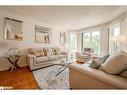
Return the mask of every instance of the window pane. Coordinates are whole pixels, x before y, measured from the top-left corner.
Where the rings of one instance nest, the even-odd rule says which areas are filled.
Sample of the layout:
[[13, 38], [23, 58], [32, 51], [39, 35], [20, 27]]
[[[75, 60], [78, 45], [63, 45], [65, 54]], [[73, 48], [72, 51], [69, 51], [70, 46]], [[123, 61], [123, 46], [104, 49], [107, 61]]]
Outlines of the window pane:
[[77, 35], [75, 34], [71, 34], [70, 37], [70, 44], [71, 52], [76, 52], [77, 50]]
[[116, 36], [120, 35], [120, 27], [118, 26], [114, 28], [114, 36]]
[[114, 39], [114, 42], [112, 50], [114, 52], [116, 52], [120, 50], [120, 43], [119, 39], [120, 35], [120, 24], [116, 24], [114, 28], [113, 26]]
[[97, 32], [87, 32], [83, 33], [83, 48], [90, 48], [94, 49], [94, 52], [100, 54], [100, 31], [95, 31]]
[[90, 48], [91, 47], [90, 36], [90, 32], [87, 32], [83, 33], [83, 47], [86, 48]]
[[91, 45], [94, 50], [95, 53], [100, 53], [100, 32], [98, 31], [96, 32], [92, 32], [92, 43], [91, 44], [93, 45]]

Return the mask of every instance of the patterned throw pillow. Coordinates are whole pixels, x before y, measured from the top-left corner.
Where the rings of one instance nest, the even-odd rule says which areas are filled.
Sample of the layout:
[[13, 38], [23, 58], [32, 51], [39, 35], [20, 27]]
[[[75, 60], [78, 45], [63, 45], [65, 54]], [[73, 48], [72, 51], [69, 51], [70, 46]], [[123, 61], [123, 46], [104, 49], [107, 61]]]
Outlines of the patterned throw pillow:
[[39, 52], [40, 56], [44, 56], [44, 54], [43, 49], [41, 49], [37, 52]]
[[41, 55], [42, 54], [38, 51], [40, 50], [35, 50], [34, 54], [36, 57], [40, 57]]
[[47, 56], [53, 55], [52, 54], [50, 48], [46, 48]]
[[51, 47], [50, 49], [49, 47], [50, 55], [53, 55], [53, 51]]
[[47, 56], [47, 52], [45, 48], [43, 48], [44, 56]]
[[54, 48], [52, 48], [53, 55], [57, 55], [56, 49]]
[[56, 52], [57, 54], [61, 54], [61, 49], [60, 48], [56, 48]]

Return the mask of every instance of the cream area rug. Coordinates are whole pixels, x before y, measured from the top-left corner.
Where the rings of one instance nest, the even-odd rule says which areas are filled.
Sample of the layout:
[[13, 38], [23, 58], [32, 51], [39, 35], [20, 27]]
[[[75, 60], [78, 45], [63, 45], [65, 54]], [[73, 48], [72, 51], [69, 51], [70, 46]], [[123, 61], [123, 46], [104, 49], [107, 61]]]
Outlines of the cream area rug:
[[65, 67], [59, 65], [55, 65], [50, 67], [40, 69], [35, 71], [33, 71], [33, 74], [41, 90], [42, 89], [57, 89], [55, 90], [60, 89], [69, 89], [69, 70], [67, 67], [65, 70]]

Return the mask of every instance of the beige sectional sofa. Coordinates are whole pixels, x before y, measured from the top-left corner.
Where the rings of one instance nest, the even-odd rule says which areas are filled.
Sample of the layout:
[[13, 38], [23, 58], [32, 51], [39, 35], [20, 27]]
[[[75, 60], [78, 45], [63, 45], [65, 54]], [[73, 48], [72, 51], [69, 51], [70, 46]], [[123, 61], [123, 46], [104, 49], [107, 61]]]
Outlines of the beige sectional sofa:
[[73, 64], [69, 65], [69, 78], [70, 88], [75, 89], [127, 89], [127, 78], [122, 77], [118, 75], [114, 75], [106, 73], [103, 71], [89, 67], [88, 64], [88, 63], [83, 64], [71, 63]]
[[30, 70], [35, 70], [43, 67], [52, 65], [56, 64], [60, 64], [61, 62], [59, 61], [66, 61], [67, 59], [67, 55], [64, 51], [63, 53], [60, 48], [56, 47], [47, 47], [43, 48], [32, 48], [29, 50], [29, 54], [27, 54], [28, 63], [30, 68]]

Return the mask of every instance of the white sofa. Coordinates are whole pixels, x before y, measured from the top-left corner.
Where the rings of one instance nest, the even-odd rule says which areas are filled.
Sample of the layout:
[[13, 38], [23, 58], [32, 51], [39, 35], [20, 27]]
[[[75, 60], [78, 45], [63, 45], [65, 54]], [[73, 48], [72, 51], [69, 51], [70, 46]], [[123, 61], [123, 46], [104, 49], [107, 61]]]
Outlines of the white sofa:
[[67, 60], [67, 56], [66, 53], [61, 52], [60, 48], [56, 47], [51, 47], [53, 48], [49, 47], [51, 48], [32, 48], [29, 50], [29, 54], [27, 54], [28, 63], [30, 68], [30, 70], [34, 70], [44, 67], [60, 63], [60, 61], [64, 61], [62, 60], [66, 61]]
[[75, 89], [127, 89], [127, 78], [122, 77], [118, 75], [113, 75], [109, 74], [97, 69], [95, 69], [88, 67], [88, 64], [87, 63], [83, 64], [71, 63], [73, 64], [69, 65], [69, 78], [70, 88]]

